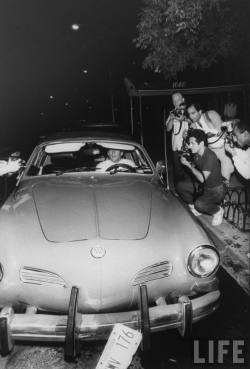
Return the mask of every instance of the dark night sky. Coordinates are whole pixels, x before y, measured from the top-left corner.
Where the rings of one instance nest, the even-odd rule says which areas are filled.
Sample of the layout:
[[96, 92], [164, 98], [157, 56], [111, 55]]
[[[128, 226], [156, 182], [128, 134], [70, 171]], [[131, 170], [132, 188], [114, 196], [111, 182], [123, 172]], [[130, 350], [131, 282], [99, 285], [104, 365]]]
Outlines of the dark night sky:
[[[117, 112], [120, 108], [119, 94], [125, 94], [123, 79], [127, 75], [140, 89], [145, 81], [161, 81], [161, 86], [168, 87], [162, 76], [154, 76], [153, 73], [143, 71], [141, 65], [142, 55], [135, 47], [132, 41], [136, 34], [136, 26], [141, 4], [140, 0], [18, 0], [0, 0], [0, 150], [5, 145], [27, 139], [33, 135], [38, 136], [49, 128], [57, 130], [64, 127], [64, 121], [75, 119], [90, 119], [111, 121], [111, 87], [113, 88]], [[207, 78], [211, 83], [216, 82], [216, 68], [212, 68], [207, 74]], [[223, 68], [233, 82], [237, 80], [237, 73]], [[189, 79], [184, 77], [189, 85], [194, 85], [195, 74], [189, 73]], [[70, 26], [76, 23], [80, 24], [79, 31], [73, 31]]]
[[[56, 119], [65, 116], [84, 118], [85, 110], [96, 108], [100, 100], [105, 102], [110, 94], [110, 87], [115, 85], [117, 79], [122, 81], [127, 72], [133, 69], [136, 50], [131, 40], [136, 36], [136, 24], [138, 20], [140, 1], [108, 0], [53, 0], [49, 1], [39, 0], [0, 0], [0, 42], [1, 46], [0, 67], [0, 103], [1, 137], [10, 131], [25, 132], [31, 127], [42, 124], [52, 116]], [[75, 23], [81, 24], [78, 31], [73, 31], [70, 26]], [[50, 99], [51, 94], [54, 98]]]

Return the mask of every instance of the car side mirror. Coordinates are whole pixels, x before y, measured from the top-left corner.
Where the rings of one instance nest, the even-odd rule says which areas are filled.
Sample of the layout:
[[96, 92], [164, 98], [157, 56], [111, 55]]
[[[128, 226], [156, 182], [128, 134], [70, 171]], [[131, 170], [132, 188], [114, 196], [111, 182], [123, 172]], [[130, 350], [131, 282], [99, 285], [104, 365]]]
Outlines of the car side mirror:
[[158, 174], [162, 180], [163, 181], [165, 182], [166, 178], [166, 166], [164, 161], [162, 160], [158, 161], [157, 160], [156, 166], [156, 170]]
[[165, 161], [161, 160], [156, 162], [156, 170], [160, 178], [167, 190], [169, 190], [169, 182], [168, 173], [168, 169], [166, 165]]

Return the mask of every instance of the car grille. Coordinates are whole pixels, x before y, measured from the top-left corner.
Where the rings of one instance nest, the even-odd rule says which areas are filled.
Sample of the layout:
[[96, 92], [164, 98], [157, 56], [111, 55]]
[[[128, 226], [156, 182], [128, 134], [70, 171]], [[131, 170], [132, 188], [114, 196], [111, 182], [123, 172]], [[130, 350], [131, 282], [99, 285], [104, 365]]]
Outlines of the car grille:
[[141, 284], [158, 279], [164, 278], [169, 276], [172, 272], [173, 267], [171, 262], [169, 261], [162, 261], [162, 262], [154, 264], [145, 268], [138, 272], [132, 282], [133, 285], [137, 285]]
[[58, 287], [66, 287], [66, 283], [65, 282], [61, 277], [54, 273], [44, 270], [35, 268], [27, 267], [22, 267], [20, 271], [20, 278], [22, 282], [32, 284], [43, 285], [47, 285]]

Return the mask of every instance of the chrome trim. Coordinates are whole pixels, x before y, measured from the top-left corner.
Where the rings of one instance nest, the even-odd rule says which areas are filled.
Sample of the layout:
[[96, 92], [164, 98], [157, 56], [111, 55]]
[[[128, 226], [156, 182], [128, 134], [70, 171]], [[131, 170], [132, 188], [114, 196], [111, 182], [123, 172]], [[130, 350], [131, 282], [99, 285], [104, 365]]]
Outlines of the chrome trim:
[[3, 279], [4, 273], [2, 264], [0, 262], [0, 283], [2, 279]]
[[60, 276], [55, 273], [45, 270], [37, 268], [27, 267], [22, 267], [20, 270], [20, 280], [24, 283], [40, 285], [43, 285], [57, 287], [66, 287], [66, 283]]
[[173, 266], [171, 262], [167, 260], [160, 262], [149, 266], [139, 271], [135, 276], [132, 282], [133, 286], [146, 283], [147, 282], [167, 277], [171, 275], [173, 268]]
[[[8, 325], [10, 338], [17, 340], [65, 342], [65, 340], [68, 315], [62, 315], [36, 314], [31, 315], [27, 314], [14, 314], [9, 321]], [[92, 340], [107, 339], [113, 327], [117, 323], [124, 324], [134, 329], [140, 330], [140, 313], [136, 310], [117, 313], [83, 314], [79, 314], [79, 320], [77, 324], [77, 332], [79, 340]], [[180, 310], [180, 302], [175, 304], [156, 306], [149, 308], [150, 329], [151, 333], [169, 329], [181, 328], [183, 319]], [[220, 292], [217, 290], [191, 300], [192, 310], [192, 324], [206, 317], [211, 314], [218, 308], [219, 304]]]
[[[202, 245], [197, 247], [190, 252], [188, 257], [187, 268], [189, 272], [192, 276], [202, 278], [206, 278], [210, 276], [215, 273], [218, 269], [220, 265], [220, 255], [216, 248], [210, 245]], [[195, 273], [190, 266], [190, 259], [194, 253], [200, 250], [201, 249], [212, 249], [217, 255], [218, 259], [218, 263], [215, 269], [210, 273], [203, 276]]]
[[106, 249], [104, 247], [100, 246], [94, 246], [96, 247], [92, 247], [90, 251], [91, 256], [98, 259], [99, 258], [103, 258], [106, 254]]

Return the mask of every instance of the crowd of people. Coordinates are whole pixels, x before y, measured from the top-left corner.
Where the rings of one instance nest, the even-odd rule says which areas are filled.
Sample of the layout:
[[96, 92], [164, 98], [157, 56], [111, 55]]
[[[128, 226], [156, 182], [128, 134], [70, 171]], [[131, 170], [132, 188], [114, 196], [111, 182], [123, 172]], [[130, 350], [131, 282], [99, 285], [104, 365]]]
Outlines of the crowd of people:
[[215, 226], [222, 223], [224, 210], [222, 206], [227, 186], [229, 186], [231, 176], [235, 170], [246, 180], [250, 180], [250, 126], [245, 121], [236, 118], [236, 105], [231, 103], [226, 106], [224, 113], [226, 119], [230, 118], [231, 120], [223, 121], [220, 115], [214, 110], [203, 111], [199, 103], [191, 100], [187, 105], [183, 95], [177, 92], [172, 95], [173, 109], [170, 113], [166, 123], [166, 128], [167, 132], [171, 132], [172, 154], [174, 181], [176, 191], [179, 195], [188, 205], [193, 214], [197, 216], [204, 213], [212, 216], [212, 224]]
[[[232, 103], [226, 105], [224, 111], [224, 117], [231, 120], [223, 121], [219, 113], [213, 110], [204, 111], [198, 102], [190, 101], [187, 105], [183, 95], [178, 92], [172, 95], [173, 108], [166, 122], [166, 130], [171, 133], [172, 157], [175, 189], [178, 194], [188, 205], [193, 214], [197, 216], [204, 213], [212, 216], [212, 225], [220, 225], [223, 218], [223, 201], [227, 187], [230, 183], [230, 179], [234, 171], [238, 172], [245, 180], [250, 180], [250, 125], [244, 120], [236, 119], [236, 105]], [[112, 165], [119, 163], [134, 166], [130, 161], [122, 158], [122, 152], [118, 150], [109, 150], [107, 160], [97, 165], [97, 169], [105, 170]], [[0, 176], [18, 172], [21, 166], [21, 159], [15, 160], [10, 159], [6, 161], [0, 161]]]

